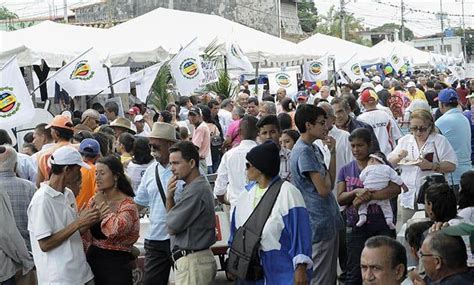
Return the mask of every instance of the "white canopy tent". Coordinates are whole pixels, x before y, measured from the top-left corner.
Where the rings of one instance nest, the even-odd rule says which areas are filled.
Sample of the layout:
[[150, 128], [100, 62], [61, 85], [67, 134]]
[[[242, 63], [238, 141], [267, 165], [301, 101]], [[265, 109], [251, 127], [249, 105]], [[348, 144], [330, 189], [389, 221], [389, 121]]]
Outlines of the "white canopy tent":
[[337, 63], [342, 64], [348, 61], [353, 57], [357, 57], [361, 64], [367, 64], [376, 63], [379, 59], [376, 57], [372, 57], [371, 48], [355, 43], [327, 35], [318, 33], [298, 43], [299, 46], [319, 56], [322, 56], [326, 54], [335, 56]]
[[102, 29], [62, 24], [49, 21], [45, 21], [37, 25], [16, 31], [1, 33], [0, 58], [0, 62], [6, 62], [11, 56], [16, 55], [20, 66], [39, 65], [42, 59], [51, 67], [61, 67], [63, 60], [68, 61], [91, 47], [95, 47], [96, 51], [104, 61], [107, 55], [107, 51], [98, 49], [98, 42], [103, 40], [107, 31]]
[[385, 59], [390, 57], [394, 52], [404, 59], [409, 61], [415, 66], [426, 66], [430, 64], [430, 54], [426, 52], [417, 49], [411, 46], [400, 41], [392, 42], [385, 40], [383, 40], [372, 47], [371, 50], [372, 54], [376, 55], [381, 58]]
[[305, 57], [315, 57], [296, 44], [231, 21], [219, 16], [159, 8], [148, 13], [111, 28], [107, 32], [106, 41], [102, 41], [102, 45], [106, 45], [109, 51], [112, 64], [124, 64], [130, 59], [136, 62], [151, 61], [160, 61], [166, 59], [169, 54], [176, 54], [184, 46], [196, 37], [201, 51], [217, 38], [217, 44], [237, 42], [243, 51], [249, 58], [251, 62], [259, 62], [269, 65], [279, 66], [284, 64], [295, 65]]

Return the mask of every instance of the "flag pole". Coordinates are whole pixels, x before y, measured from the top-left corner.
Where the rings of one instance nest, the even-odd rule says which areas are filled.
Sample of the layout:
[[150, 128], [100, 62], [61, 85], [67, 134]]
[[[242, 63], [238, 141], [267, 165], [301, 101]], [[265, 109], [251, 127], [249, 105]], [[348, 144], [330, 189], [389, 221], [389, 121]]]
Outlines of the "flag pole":
[[37, 90], [44, 84], [49, 80], [55, 77], [59, 72], [63, 70], [70, 65], [76, 60], [84, 55], [93, 49], [93, 47], [89, 48], [89, 49], [82, 53], [67, 64], [62, 67], [52, 75], [46, 79], [35, 88], [30, 94], [31, 97], [35, 92]]
[[0, 72], [2, 70], [16, 58], [16, 55], [14, 55], [0, 68]]
[[185, 49], [193, 43], [197, 38], [196, 36], [195, 38], [184, 47], [180, 49], [181, 50], [177, 52], [179, 53], [177, 53], [169, 60], [168, 65], [172, 62], [181, 51]]
[[337, 94], [337, 78], [336, 74], [337, 76], [335, 61], [335, 57], [333, 57], [332, 60], [333, 69], [334, 73], [333, 78], [334, 76], [333, 81], [334, 79], [335, 90], [336, 92], [335, 93]]
[[[101, 94], [106, 90], [110, 88], [112, 89], [110, 90], [113, 90], [112, 87], [113, 86], [118, 83], [130, 77], [130, 76], [131, 75], [127, 76], [116, 81], [110, 84], [110, 85], [103, 89], [101, 91], [94, 95], [90, 98], [88, 99], [86, 103], [88, 103], [96, 97]], [[109, 81], [111, 78], [110, 76], [110, 78]]]

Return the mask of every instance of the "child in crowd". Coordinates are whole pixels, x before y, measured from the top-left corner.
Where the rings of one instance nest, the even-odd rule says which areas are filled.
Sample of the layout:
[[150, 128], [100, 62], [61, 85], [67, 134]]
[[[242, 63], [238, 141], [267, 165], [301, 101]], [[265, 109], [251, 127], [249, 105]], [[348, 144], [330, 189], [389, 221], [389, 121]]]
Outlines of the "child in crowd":
[[[384, 153], [376, 152], [375, 154], [371, 154], [367, 167], [362, 170], [360, 177], [364, 185], [364, 188], [374, 191], [380, 190], [388, 186], [388, 183], [391, 181], [402, 187], [406, 192], [406, 186], [403, 181], [393, 168], [391, 168], [386, 161]], [[379, 205], [384, 215], [387, 225], [391, 229], [395, 229], [395, 225], [393, 223], [393, 212], [389, 200], [373, 200], [360, 206], [358, 212], [359, 220], [355, 226], [360, 227], [366, 223], [367, 219], [367, 209], [368, 205], [373, 204]]]

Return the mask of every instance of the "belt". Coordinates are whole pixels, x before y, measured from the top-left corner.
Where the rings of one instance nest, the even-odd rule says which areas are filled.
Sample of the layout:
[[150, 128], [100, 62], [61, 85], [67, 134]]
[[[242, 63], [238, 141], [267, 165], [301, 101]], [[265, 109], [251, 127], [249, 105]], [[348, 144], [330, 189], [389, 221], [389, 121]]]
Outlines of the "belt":
[[173, 252], [171, 256], [173, 261], [174, 262], [175, 262], [182, 257], [186, 256], [193, 253], [197, 252], [199, 250], [178, 250], [174, 252]]

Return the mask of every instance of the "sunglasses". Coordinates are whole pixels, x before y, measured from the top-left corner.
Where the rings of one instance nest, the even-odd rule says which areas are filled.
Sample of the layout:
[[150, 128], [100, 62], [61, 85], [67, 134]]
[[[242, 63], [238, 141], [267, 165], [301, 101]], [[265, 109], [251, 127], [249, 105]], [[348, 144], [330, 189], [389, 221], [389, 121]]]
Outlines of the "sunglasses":
[[245, 165], [247, 170], [253, 166], [251, 164], [247, 162]]
[[413, 132], [414, 132], [418, 131], [423, 133], [427, 131], [430, 128], [428, 127], [424, 127], [418, 126], [420, 127], [414, 126], [412, 127], [410, 127], [410, 131]]

